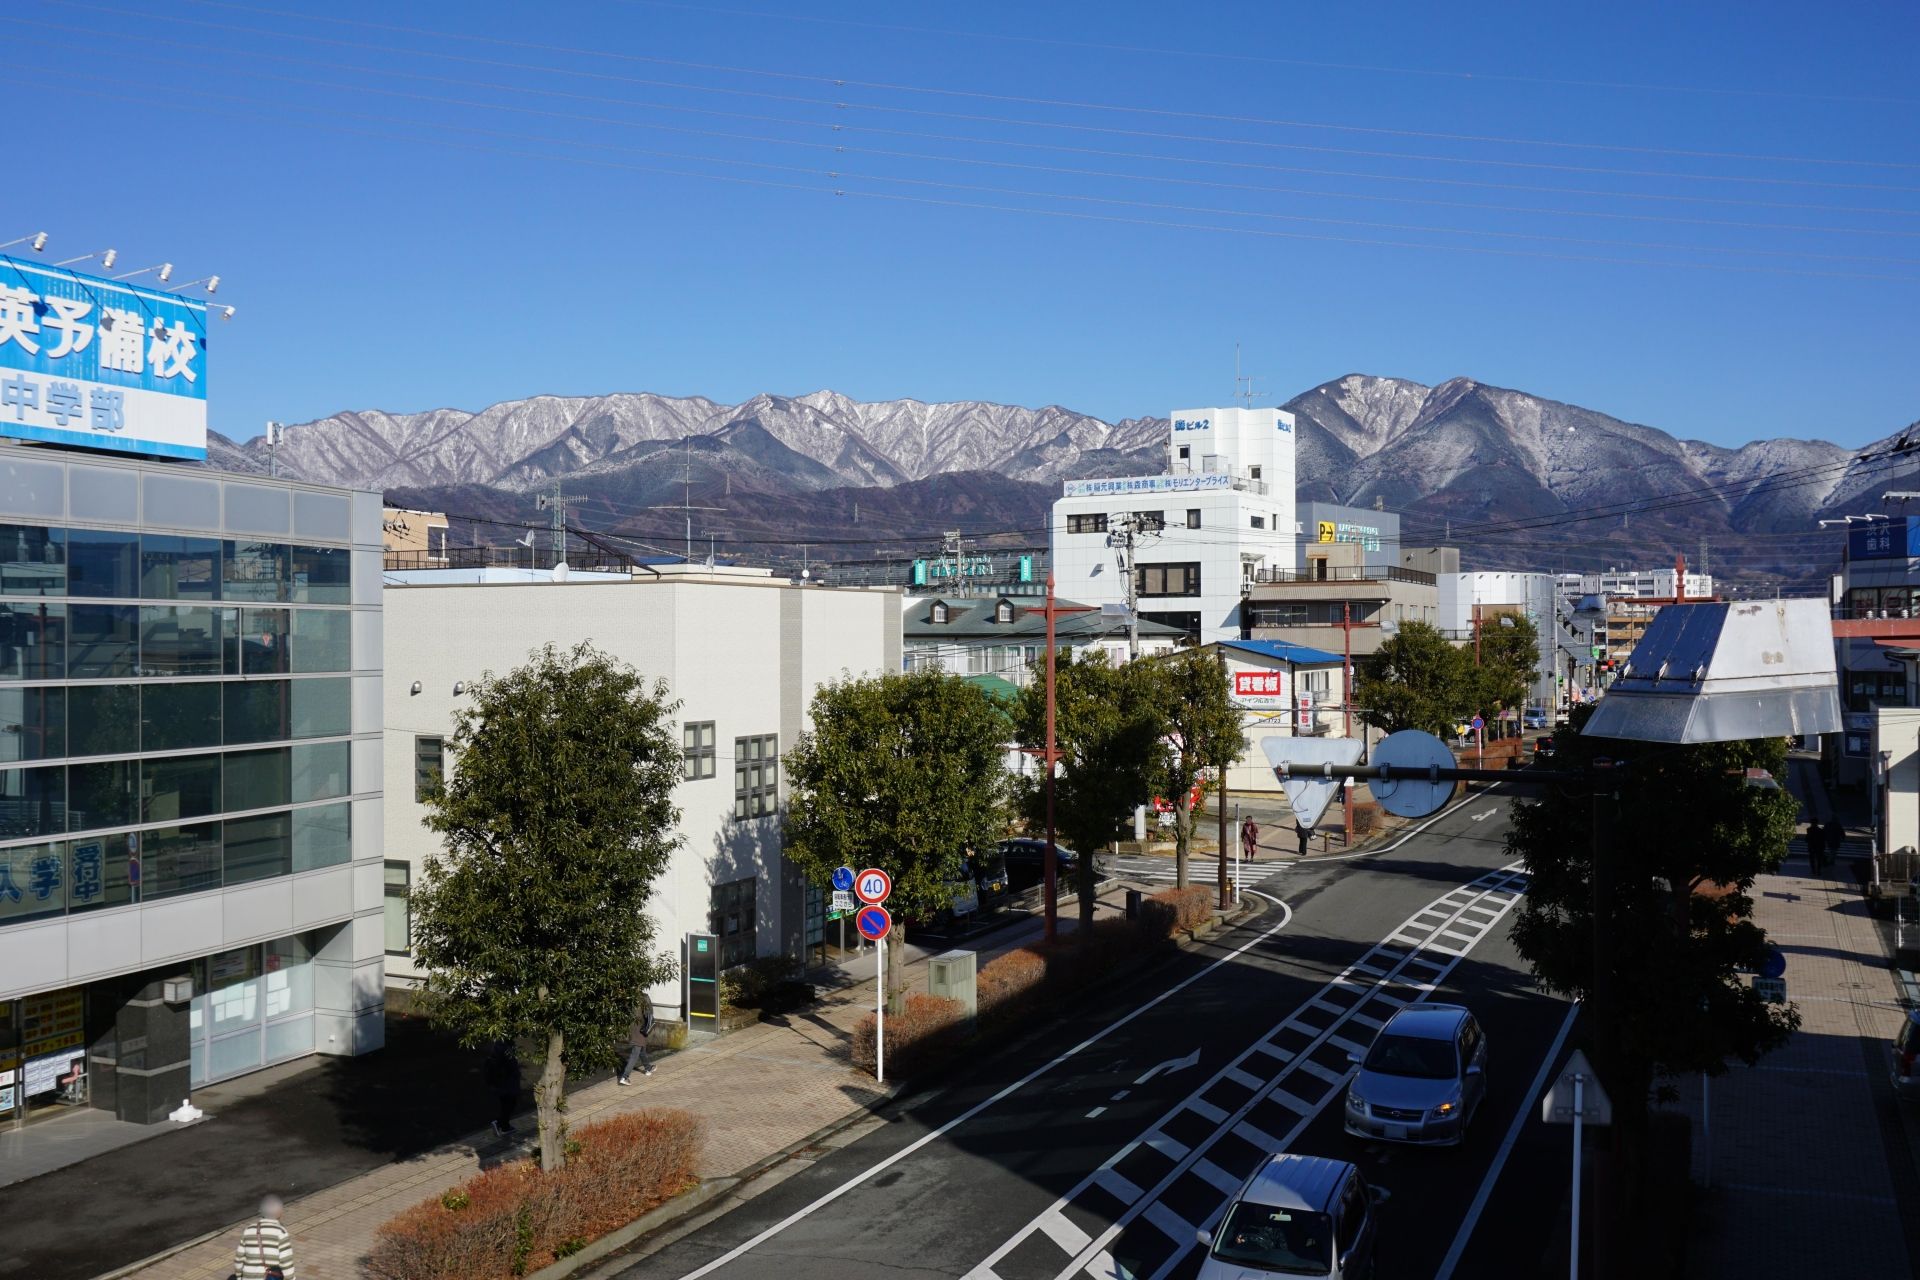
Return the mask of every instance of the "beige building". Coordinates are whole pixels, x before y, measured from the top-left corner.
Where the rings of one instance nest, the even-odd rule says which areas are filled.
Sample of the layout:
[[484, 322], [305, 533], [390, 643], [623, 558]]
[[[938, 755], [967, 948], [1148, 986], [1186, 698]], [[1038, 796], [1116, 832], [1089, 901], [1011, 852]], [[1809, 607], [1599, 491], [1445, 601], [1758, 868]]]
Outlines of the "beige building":
[[1307, 544], [1302, 570], [1262, 569], [1247, 586], [1243, 609], [1251, 639], [1280, 641], [1339, 654], [1347, 652], [1349, 630], [1354, 657], [1374, 652], [1398, 623], [1416, 621], [1438, 624], [1437, 574], [1423, 569], [1365, 564], [1365, 549], [1357, 543]]
[[440, 567], [446, 564], [449, 539], [449, 519], [444, 513], [389, 507], [383, 510], [383, 548], [389, 567], [412, 568]]

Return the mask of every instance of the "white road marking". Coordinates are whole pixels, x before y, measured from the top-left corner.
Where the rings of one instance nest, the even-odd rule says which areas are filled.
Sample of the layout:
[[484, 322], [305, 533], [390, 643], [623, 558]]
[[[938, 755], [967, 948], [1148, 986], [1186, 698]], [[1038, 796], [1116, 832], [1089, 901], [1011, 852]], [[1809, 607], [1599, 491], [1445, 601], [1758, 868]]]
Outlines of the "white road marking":
[[1498, 812], [1497, 808], [1490, 808], [1472, 816], [1471, 820], [1477, 823], [1494, 816]]
[[692, 1280], [711, 1274], [831, 1204], [849, 1192], [1012, 1095], [1101, 1040], [1283, 930], [1291, 922], [1292, 912], [1285, 902], [1278, 902], [1282, 917], [1275, 924], [1157, 996], [1100, 1028], [1096, 1032], [892, 1155], [881, 1160], [727, 1252], [680, 1278]]
[[1136, 1085], [1145, 1083], [1162, 1073], [1169, 1075], [1197, 1064], [1200, 1058], [1201, 1050], [1197, 1047], [1183, 1058], [1170, 1059], [1151, 1068], [1135, 1080]]
[[1543, 1088], [1579, 1010], [1579, 1005], [1571, 1005], [1528, 1091], [1519, 1107], [1445, 1258], [1436, 1273], [1434, 1280], [1449, 1280], [1470, 1239], [1476, 1224], [1529, 1115], [1535, 1113], [1534, 1100]]
[[1092, 1109], [1086, 1114], [1085, 1118], [1091, 1119], [1096, 1118], [1107, 1110], [1107, 1106], [1103, 1105]]
[[1041, 1228], [1059, 1247], [1072, 1253], [1077, 1254], [1091, 1243], [1091, 1237], [1083, 1230], [1061, 1214], [1053, 1213], [1044, 1216], [1041, 1222]]

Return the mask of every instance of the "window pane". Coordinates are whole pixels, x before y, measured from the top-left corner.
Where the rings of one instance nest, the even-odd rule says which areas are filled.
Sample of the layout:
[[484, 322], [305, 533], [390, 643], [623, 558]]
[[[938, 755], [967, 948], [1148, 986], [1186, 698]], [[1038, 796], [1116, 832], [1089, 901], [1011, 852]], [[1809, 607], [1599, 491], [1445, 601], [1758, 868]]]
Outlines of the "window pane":
[[60, 688], [29, 688], [17, 687], [0, 688], [0, 763], [60, 757], [66, 754], [66, 707], [65, 690]]
[[231, 885], [287, 874], [291, 871], [290, 814], [282, 813], [230, 820], [224, 822], [224, 884]]
[[137, 899], [130, 881], [128, 861], [132, 838], [127, 834], [87, 837], [69, 842], [69, 910], [73, 912], [126, 904]]
[[148, 599], [182, 599], [215, 600], [220, 596], [220, 542], [214, 539], [148, 534], [141, 539], [142, 569], [140, 595]]
[[134, 533], [75, 529], [67, 533], [68, 595], [78, 597], [133, 598], [139, 594], [139, 538]]
[[226, 1077], [254, 1069], [262, 1065], [262, 1044], [259, 1030], [255, 1028], [236, 1035], [212, 1040], [210, 1044], [208, 1069], [211, 1078]]
[[297, 738], [346, 735], [350, 730], [351, 683], [347, 678], [334, 679], [291, 681], [291, 736]]
[[223, 685], [224, 741], [230, 745], [289, 738], [287, 681], [281, 680], [229, 682]]
[[[312, 1053], [315, 1041], [315, 1025], [312, 1017], [293, 1017], [286, 1021], [267, 1024], [266, 1030], [266, 1059], [269, 1063]], [[288, 982], [303, 981], [306, 989], [310, 994], [312, 985], [311, 969], [302, 969]], [[269, 975], [269, 982], [273, 981], [276, 975]]]
[[298, 744], [291, 748], [291, 800], [295, 803], [345, 796], [350, 793], [350, 744], [345, 742]]
[[285, 587], [288, 571], [287, 548], [282, 544], [253, 541], [229, 541], [224, 545], [222, 599], [276, 602], [286, 599]]
[[221, 675], [222, 671], [220, 639], [215, 610], [209, 607], [150, 605], [141, 607], [141, 675], [153, 676]]
[[415, 736], [415, 793], [417, 802], [424, 803], [438, 795], [442, 787], [444, 775], [444, 742], [440, 736]]
[[221, 687], [217, 682], [174, 684], [152, 684], [141, 687], [142, 744], [147, 752], [221, 746]]
[[279, 807], [290, 804], [291, 780], [291, 761], [289, 748], [271, 748], [264, 750], [227, 753], [224, 758], [223, 781], [223, 809], [232, 811]]
[[248, 609], [241, 611], [240, 672], [249, 675], [285, 674], [288, 669], [288, 611], [284, 609]]
[[[304, 937], [296, 936], [265, 943], [266, 1015], [269, 1019], [310, 1012], [313, 1007], [313, 975], [310, 949]], [[275, 1028], [269, 1027], [270, 1041]]]
[[111, 761], [69, 766], [68, 774], [69, 795], [68, 818], [69, 830], [77, 831], [134, 824], [139, 821], [139, 795], [140, 775], [137, 761]]
[[33, 526], [0, 524], [0, 594], [11, 596], [61, 596], [66, 594], [66, 563], [64, 530]]
[[351, 819], [351, 804], [341, 803], [293, 811], [293, 870], [297, 872], [347, 863], [352, 860]]
[[61, 679], [66, 673], [66, 604], [0, 603], [0, 679]]
[[138, 675], [139, 607], [130, 605], [72, 605], [70, 609], [68, 637], [68, 676], [75, 679], [124, 678]]
[[0, 848], [0, 925], [61, 913], [66, 910], [66, 849], [62, 842]]
[[142, 777], [143, 821], [152, 822], [200, 817], [220, 811], [221, 778], [220, 757], [216, 754], [147, 760], [141, 761]]
[[137, 834], [137, 852], [144, 852], [140, 894], [144, 898], [156, 898], [217, 888], [221, 881], [220, 823], [215, 822], [165, 828]]
[[291, 591], [288, 599], [297, 603], [330, 604], [350, 604], [350, 551], [345, 548], [331, 548], [295, 546], [291, 549]]
[[65, 824], [65, 769], [62, 765], [0, 770], [0, 839], [26, 838], [61, 834]]
[[68, 752], [74, 756], [131, 753], [140, 749], [140, 691], [139, 686], [104, 684], [72, 687], [67, 690]]
[[295, 673], [350, 671], [350, 636], [351, 614], [345, 611], [294, 610], [290, 647], [291, 669]]

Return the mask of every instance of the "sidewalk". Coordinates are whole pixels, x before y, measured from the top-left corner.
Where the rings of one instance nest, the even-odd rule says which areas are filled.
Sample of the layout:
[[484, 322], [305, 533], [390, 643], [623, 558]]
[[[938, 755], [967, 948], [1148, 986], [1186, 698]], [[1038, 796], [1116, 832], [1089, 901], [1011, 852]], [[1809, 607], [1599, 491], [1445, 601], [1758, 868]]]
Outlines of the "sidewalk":
[[1694, 1178], [1704, 1189], [1697, 1207], [1691, 1261], [1696, 1275], [1820, 1275], [1837, 1265], [1859, 1275], [1912, 1276], [1920, 1259], [1910, 1224], [1920, 1221], [1920, 1128], [1913, 1108], [1899, 1106], [1886, 1081], [1888, 1045], [1903, 1016], [1898, 991], [1881, 939], [1847, 860], [1814, 876], [1805, 858], [1805, 820], [1833, 813], [1812, 772], [1795, 770], [1795, 789], [1803, 804], [1802, 820], [1780, 874], [1760, 877], [1753, 890], [1754, 918], [1787, 957], [1786, 983], [1803, 1025], [1786, 1047], [1749, 1067], [1739, 1064], [1709, 1086], [1710, 1136], [1702, 1126], [1701, 1081], [1680, 1080], [1680, 1108], [1694, 1120]]
[[[697, 1173], [704, 1179], [733, 1176], [803, 1143], [811, 1136], [872, 1107], [890, 1092], [850, 1067], [846, 1054], [855, 1025], [875, 1007], [870, 955], [861, 974], [847, 973], [845, 986], [823, 987], [820, 1002], [804, 1011], [727, 1034], [661, 1059], [652, 1077], [635, 1076], [633, 1085], [621, 1088], [608, 1079], [569, 1092], [570, 1125], [582, 1128], [607, 1115], [653, 1107], [679, 1107], [704, 1118], [707, 1127]], [[444, 1191], [488, 1165], [525, 1153], [531, 1146], [533, 1118], [520, 1117], [521, 1141], [513, 1146], [481, 1133], [387, 1165], [289, 1202], [285, 1220], [294, 1236], [300, 1280], [359, 1280], [358, 1260], [371, 1247], [377, 1227], [405, 1208]], [[151, 1264], [107, 1273], [144, 1280], [207, 1280], [228, 1274], [237, 1224]], [[991, 933], [977, 942], [981, 961], [1036, 940], [1042, 923], [1034, 920]], [[1114, 884], [1098, 901], [1101, 916], [1124, 910], [1124, 884]], [[926, 963], [922, 956], [908, 965], [908, 990], [925, 989]], [[1075, 923], [1063, 912], [1060, 922], [1063, 933]], [[47, 1223], [56, 1236], [68, 1230], [60, 1223]], [[165, 1178], [165, 1170], [151, 1170], [147, 1176]], [[285, 1188], [261, 1185], [259, 1193]]]

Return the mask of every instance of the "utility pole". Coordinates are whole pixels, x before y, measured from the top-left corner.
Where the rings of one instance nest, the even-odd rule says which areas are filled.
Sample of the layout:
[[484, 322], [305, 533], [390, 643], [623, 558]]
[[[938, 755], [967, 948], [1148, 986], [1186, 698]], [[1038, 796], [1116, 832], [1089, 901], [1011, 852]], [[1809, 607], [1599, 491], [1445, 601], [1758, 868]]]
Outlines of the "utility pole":
[[[1349, 601], [1342, 603], [1342, 624], [1344, 647], [1342, 712], [1343, 716], [1343, 736], [1350, 738], [1353, 688], [1353, 674], [1351, 638], [1354, 627], [1379, 627], [1379, 621], [1355, 623], [1352, 618], [1352, 605]], [[1351, 785], [1343, 784], [1345, 845], [1351, 847], [1353, 831], [1353, 802]]]
[[1115, 553], [1117, 566], [1125, 597], [1128, 620], [1128, 655], [1130, 661], [1138, 657], [1138, 577], [1135, 556], [1136, 541], [1140, 523], [1136, 514], [1131, 512], [1118, 512], [1109, 517], [1108, 545]]
[[950, 530], [943, 534], [943, 561], [947, 566], [948, 590], [955, 594], [965, 595], [963, 574], [964, 562], [964, 539], [958, 530]]
[[550, 511], [551, 544], [555, 567], [564, 561], [566, 548], [566, 525], [565, 512], [568, 501], [563, 492], [562, 482], [557, 476], [554, 481], [552, 493], [539, 495], [537, 509]]
[[[1055, 823], [1055, 769], [1059, 754], [1055, 740], [1056, 716], [1056, 619], [1063, 614], [1090, 611], [1089, 607], [1059, 608], [1055, 596], [1055, 578], [1050, 566], [1046, 582], [1044, 615], [1046, 628], [1045, 685], [1046, 711], [1045, 743], [1039, 754], [1044, 772], [1045, 810], [1047, 837], [1043, 864], [1044, 942], [1050, 944], [1057, 940], [1057, 849]], [[1094, 856], [1092, 850], [1082, 850], [1079, 856], [1090, 859]]]
[[[1219, 768], [1217, 812], [1218, 864], [1218, 904], [1223, 910], [1231, 907], [1233, 902], [1229, 895], [1227, 861], [1228, 856], [1227, 773], [1226, 765]], [[1219, 661], [1222, 682], [1230, 684], [1225, 648], [1216, 646], [1216, 651]], [[1237, 895], [1237, 882], [1233, 887]]]
[[[683, 502], [676, 507], [670, 506], [656, 506], [647, 508], [651, 510], [681, 510], [685, 521], [685, 538], [683, 554], [683, 562], [691, 564], [692, 557], [691, 512], [695, 510], [708, 511], [719, 511], [723, 508], [703, 506], [694, 506], [691, 502], [691, 435], [684, 437], [685, 455], [683, 474]], [[730, 493], [730, 475], [728, 481]]]

